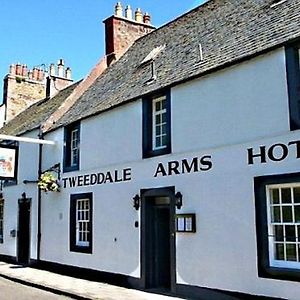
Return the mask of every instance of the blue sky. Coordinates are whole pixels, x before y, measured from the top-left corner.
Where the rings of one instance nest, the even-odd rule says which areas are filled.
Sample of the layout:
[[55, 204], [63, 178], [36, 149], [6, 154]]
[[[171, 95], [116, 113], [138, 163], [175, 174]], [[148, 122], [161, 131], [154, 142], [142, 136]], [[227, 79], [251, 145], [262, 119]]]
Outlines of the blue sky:
[[[84, 77], [104, 53], [104, 25], [102, 21], [113, 14], [116, 0], [62, 0], [58, 1], [52, 0], [2, 0], [0, 10], [0, 77], [1, 81], [8, 72], [9, 64], [19, 62], [30, 67], [42, 64], [56, 63], [59, 58], [64, 58], [66, 65], [71, 67], [74, 79], [77, 80]], [[201, 4], [205, 0], [167, 0], [163, 1], [153, 0], [126, 0], [127, 2], [121, 1], [124, 8], [128, 3], [134, 11], [139, 6], [143, 12], [148, 12], [152, 18], [152, 24], [158, 27], [168, 22]]]

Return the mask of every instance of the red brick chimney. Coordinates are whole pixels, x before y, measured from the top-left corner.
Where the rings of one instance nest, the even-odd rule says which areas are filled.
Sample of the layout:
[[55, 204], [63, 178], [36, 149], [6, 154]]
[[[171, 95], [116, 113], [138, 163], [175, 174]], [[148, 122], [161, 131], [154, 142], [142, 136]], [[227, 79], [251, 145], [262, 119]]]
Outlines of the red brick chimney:
[[135, 12], [135, 19], [132, 18], [132, 12], [130, 6], [127, 6], [125, 10], [125, 16], [123, 16], [123, 9], [120, 2], [118, 2], [115, 7], [115, 14], [107, 19], [103, 21], [105, 25], [105, 36], [106, 48], [107, 64], [108, 66], [112, 63], [120, 58], [137, 39], [149, 33], [156, 28], [150, 23], [150, 17], [146, 12], [146, 17], [143, 18], [142, 11], [138, 8]]

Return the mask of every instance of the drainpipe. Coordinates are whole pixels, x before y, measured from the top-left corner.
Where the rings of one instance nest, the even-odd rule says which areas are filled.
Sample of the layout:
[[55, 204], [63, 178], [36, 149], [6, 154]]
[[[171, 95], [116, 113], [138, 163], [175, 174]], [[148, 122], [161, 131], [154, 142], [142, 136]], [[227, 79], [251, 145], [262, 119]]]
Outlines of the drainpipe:
[[[41, 190], [38, 186], [38, 195], [37, 210], [38, 214], [37, 218], [37, 263], [39, 263], [40, 259], [41, 238]], [[42, 156], [43, 144], [39, 144], [39, 153], [38, 172], [38, 177], [39, 179], [42, 173]], [[41, 129], [40, 127], [38, 138], [39, 136], [39, 139], [44, 139], [43, 134]]]

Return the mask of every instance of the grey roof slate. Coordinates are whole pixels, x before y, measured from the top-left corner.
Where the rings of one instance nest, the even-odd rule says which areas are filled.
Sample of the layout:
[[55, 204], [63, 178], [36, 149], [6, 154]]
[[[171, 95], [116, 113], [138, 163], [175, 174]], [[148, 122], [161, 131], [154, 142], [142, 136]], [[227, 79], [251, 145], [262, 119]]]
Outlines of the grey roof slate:
[[[300, 0], [288, 0], [277, 6], [271, 7], [274, 0], [211, 0], [162, 27], [136, 41], [130, 49], [114, 64], [106, 70], [63, 117], [55, 124], [54, 128], [94, 115], [126, 102], [134, 100], [146, 94], [207, 73], [280, 45], [288, 41], [300, 37]], [[151, 77], [150, 65], [139, 65], [154, 48], [166, 44], [166, 48], [154, 59], [157, 72], [157, 80], [148, 86], [145, 82]], [[199, 61], [199, 43], [201, 43], [203, 52], [203, 61]]]
[[72, 92], [79, 83], [79, 81], [66, 88], [62, 90], [55, 96], [53, 98], [47, 99], [46, 98], [39, 101], [32, 105], [22, 112], [0, 129], [0, 134], [16, 135], [20, 135], [32, 130], [39, 128], [40, 126], [61, 104]]

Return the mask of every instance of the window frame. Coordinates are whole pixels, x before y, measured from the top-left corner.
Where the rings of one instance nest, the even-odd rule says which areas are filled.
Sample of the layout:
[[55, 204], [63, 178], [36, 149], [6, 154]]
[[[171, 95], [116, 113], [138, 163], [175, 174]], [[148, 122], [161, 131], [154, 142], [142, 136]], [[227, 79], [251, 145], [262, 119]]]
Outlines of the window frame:
[[[70, 250], [71, 252], [92, 253], [93, 243], [93, 193], [88, 193], [70, 194]], [[78, 203], [83, 200], [89, 200], [89, 215], [88, 230], [89, 232], [88, 241], [78, 241], [78, 235], [79, 233], [77, 225], [78, 223]]]
[[300, 42], [291, 45], [287, 45], [285, 49], [286, 67], [287, 83], [289, 103], [289, 111], [290, 129], [291, 131], [300, 129]]
[[300, 264], [298, 268], [291, 267], [289, 263], [285, 264], [281, 263], [279, 264], [275, 264], [270, 253], [272, 250], [272, 244], [270, 247], [270, 240], [269, 236], [271, 223], [269, 223], [270, 217], [270, 212], [268, 202], [268, 189], [273, 186], [286, 185], [293, 186], [291, 185], [300, 183], [300, 173], [289, 173], [287, 174], [283, 174], [254, 177], [255, 210], [256, 214], [256, 227], [258, 266], [258, 273], [259, 277], [295, 281], [300, 281]]
[[0, 244], [3, 244], [4, 242], [4, 199], [0, 199]]
[[[148, 96], [143, 98], [143, 154], [143, 158], [147, 158], [171, 153], [171, 109], [170, 92], [171, 91], [167, 90], [154, 95]], [[166, 104], [165, 109], [166, 119], [166, 145], [159, 147], [155, 147], [155, 132], [154, 127], [156, 124], [154, 121], [155, 112], [154, 111], [154, 106], [156, 102], [163, 97], [165, 97]]]
[[[63, 171], [65, 172], [69, 172], [79, 170], [80, 160], [80, 122], [76, 122], [69, 125], [64, 128], [64, 148], [63, 167]], [[72, 162], [73, 158], [72, 153], [75, 148], [78, 152], [77, 164]], [[77, 147], [73, 147], [73, 142], [72, 138], [74, 130], [75, 131], [77, 132]]]

